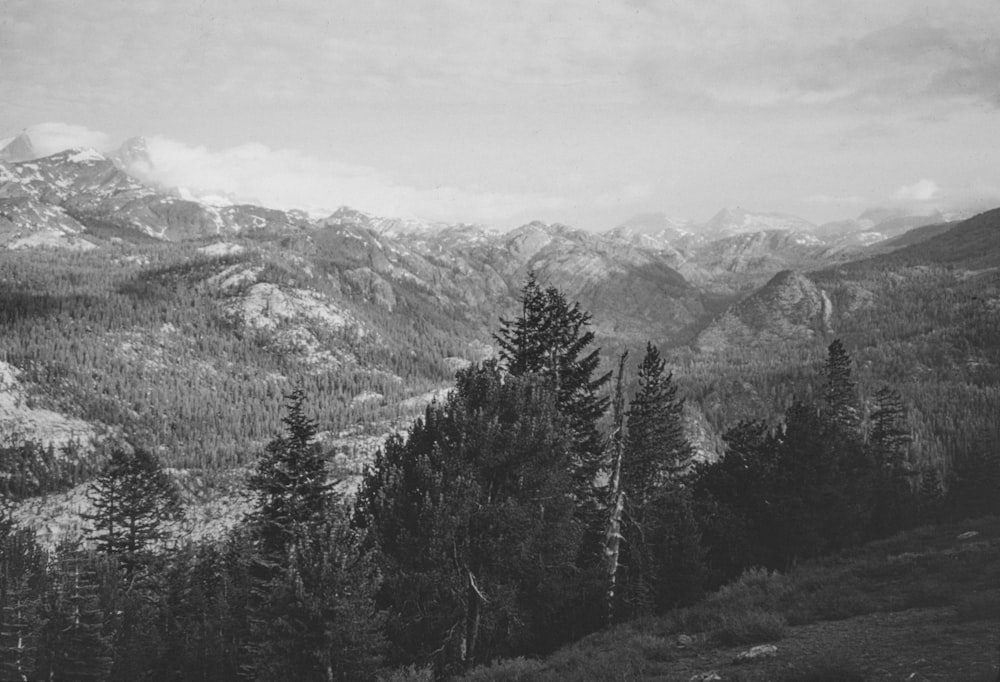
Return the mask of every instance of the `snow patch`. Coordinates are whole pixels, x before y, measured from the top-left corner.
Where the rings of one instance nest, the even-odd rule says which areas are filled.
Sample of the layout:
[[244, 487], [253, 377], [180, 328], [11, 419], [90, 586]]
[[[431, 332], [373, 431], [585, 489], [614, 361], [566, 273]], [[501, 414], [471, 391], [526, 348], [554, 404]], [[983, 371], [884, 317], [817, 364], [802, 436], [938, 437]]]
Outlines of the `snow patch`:
[[68, 157], [67, 160], [72, 163], [86, 163], [97, 162], [107, 160], [104, 156], [95, 150], [87, 148], [77, 150]]

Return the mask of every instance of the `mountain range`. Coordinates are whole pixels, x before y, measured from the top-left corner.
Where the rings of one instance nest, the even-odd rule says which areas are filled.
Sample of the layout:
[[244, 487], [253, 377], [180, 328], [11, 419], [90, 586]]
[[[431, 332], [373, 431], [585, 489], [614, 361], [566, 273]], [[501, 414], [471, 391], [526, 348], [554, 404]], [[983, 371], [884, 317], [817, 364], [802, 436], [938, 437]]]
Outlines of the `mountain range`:
[[0, 298], [5, 332], [0, 338], [0, 423], [7, 433], [59, 444], [72, 432], [96, 450], [123, 438], [152, 445], [176, 471], [230, 471], [245, 466], [279, 427], [282, 394], [304, 385], [326, 427], [324, 441], [347, 474], [356, 474], [382, 435], [404, 426], [425, 404], [446, 389], [456, 368], [490, 356], [499, 319], [516, 314], [519, 291], [529, 271], [589, 311], [607, 365], [619, 350], [652, 341], [662, 347], [686, 396], [690, 435], [706, 458], [718, 454], [720, 431], [737, 419], [774, 416], [811, 384], [827, 343], [841, 336], [854, 355], [863, 392], [888, 381], [899, 387], [910, 408], [916, 457], [946, 469], [949, 455], [978, 441], [1000, 442], [995, 416], [1000, 406], [1000, 352], [993, 336], [1000, 323], [1000, 209], [962, 221], [871, 210], [852, 220], [818, 226], [790, 215], [725, 209], [700, 225], [647, 213], [600, 234], [534, 221], [503, 234], [482, 226], [379, 217], [344, 206], [324, 218], [244, 204], [200, 201], [185, 190], [148, 183], [152, 162], [140, 137], [109, 155], [77, 148], [36, 159], [30, 139], [20, 134], [0, 150]]

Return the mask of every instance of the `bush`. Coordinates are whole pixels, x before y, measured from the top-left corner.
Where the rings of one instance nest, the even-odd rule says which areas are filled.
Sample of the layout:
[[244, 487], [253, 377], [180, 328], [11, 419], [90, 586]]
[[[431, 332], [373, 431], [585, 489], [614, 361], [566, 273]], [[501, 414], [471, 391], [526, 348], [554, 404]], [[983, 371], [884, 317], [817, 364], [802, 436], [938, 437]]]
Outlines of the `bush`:
[[532, 660], [519, 657], [513, 659], [498, 661], [486, 666], [479, 666], [461, 678], [466, 682], [528, 682], [537, 678], [544, 666], [540, 661]]
[[758, 607], [767, 609], [775, 607], [777, 603], [788, 591], [790, 586], [787, 577], [776, 571], [769, 571], [763, 568], [751, 568], [743, 573], [737, 580], [724, 586], [708, 599], [709, 603], [723, 603], [730, 606]]
[[429, 667], [418, 668], [412, 664], [408, 666], [384, 671], [378, 674], [376, 678], [377, 682], [434, 682], [434, 676], [433, 669]]
[[644, 633], [638, 633], [631, 640], [630, 645], [638, 651], [645, 659], [660, 662], [666, 662], [675, 660], [676, 656], [673, 648], [670, 642], [666, 639], [652, 634]]
[[785, 617], [781, 614], [760, 609], [752, 609], [747, 611], [733, 612], [724, 612], [718, 615], [720, 620], [718, 627], [709, 635], [712, 640], [724, 646], [750, 644], [756, 644], [775, 641], [783, 637], [787, 623]]

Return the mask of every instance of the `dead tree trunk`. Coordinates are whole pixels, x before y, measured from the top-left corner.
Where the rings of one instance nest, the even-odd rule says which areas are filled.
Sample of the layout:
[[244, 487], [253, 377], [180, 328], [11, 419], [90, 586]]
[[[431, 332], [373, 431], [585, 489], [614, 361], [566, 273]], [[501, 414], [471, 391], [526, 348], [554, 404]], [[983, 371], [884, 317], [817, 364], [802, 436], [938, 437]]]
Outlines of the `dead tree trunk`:
[[609, 515], [604, 545], [606, 618], [609, 624], [613, 622], [618, 572], [621, 535], [621, 524], [625, 500], [625, 495], [621, 485], [621, 474], [624, 451], [624, 408], [623, 379], [625, 362], [628, 353], [626, 351], [621, 354], [613, 404], [613, 423], [609, 446], [612, 450], [613, 458], [611, 477], [609, 484]]

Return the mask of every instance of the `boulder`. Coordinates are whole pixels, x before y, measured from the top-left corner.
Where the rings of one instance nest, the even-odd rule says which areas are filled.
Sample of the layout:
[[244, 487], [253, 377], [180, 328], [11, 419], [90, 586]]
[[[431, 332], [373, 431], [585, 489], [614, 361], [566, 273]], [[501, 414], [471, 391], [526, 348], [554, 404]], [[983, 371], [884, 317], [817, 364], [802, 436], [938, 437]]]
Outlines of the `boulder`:
[[776, 656], [778, 650], [775, 645], [767, 644], [755, 646], [748, 650], [740, 653], [734, 658], [734, 663], [743, 663], [752, 662], [767, 658], [772, 658]]
[[722, 677], [717, 671], [709, 671], [702, 673], [698, 673], [689, 678], [689, 682], [724, 682]]

